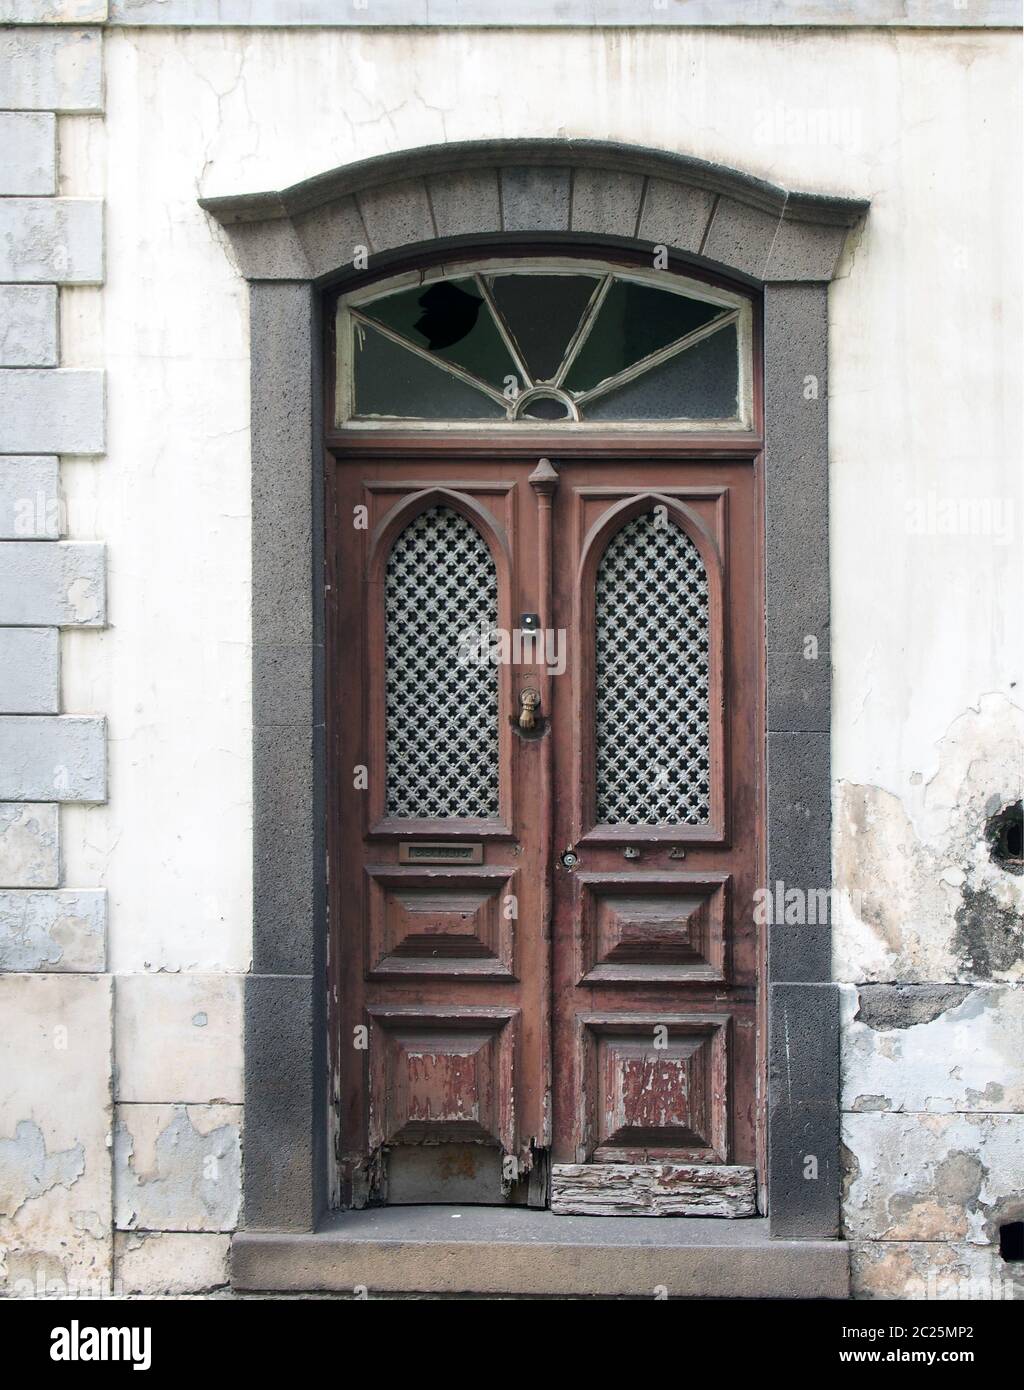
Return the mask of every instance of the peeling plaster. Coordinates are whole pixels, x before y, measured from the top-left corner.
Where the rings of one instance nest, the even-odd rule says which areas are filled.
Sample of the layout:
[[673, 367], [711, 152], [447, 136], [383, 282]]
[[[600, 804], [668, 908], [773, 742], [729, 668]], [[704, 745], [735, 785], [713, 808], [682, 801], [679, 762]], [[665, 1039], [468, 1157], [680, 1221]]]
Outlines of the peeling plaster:
[[970, 1244], [993, 1245], [997, 1216], [1009, 1202], [1019, 1202], [1024, 1188], [1024, 1115], [906, 1114], [864, 1113], [844, 1115], [843, 1134], [850, 1169], [843, 1224], [850, 1238], [889, 1241], [965, 1241]]
[[892, 1102], [888, 1097], [878, 1095], [859, 1095], [853, 1102], [851, 1108], [852, 1112], [857, 1113], [869, 1111], [888, 1111], [893, 1109]]
[[82, 974], [0, 973], [0, 1124], [0, 1295], [37, 1296], [40, 1290], [63, 1294], [109, 1282], [112, 1258], [110, 1132], [113, 1114], [110, 1098], [112, 994], [110, 977]]
[[882, 787], [839, 783], [836, 794], [834, 842], [836, 881], [845, 903], [834, 945], [837, 979], [858, 981], [957, 982], [1024, 978], [1024, 881], [993, 864], [985, 831], [994, 799], [1001, 804], [1019, 799], [1024, 772], [1024, 711], [1002, 696], [986, 696], [956, 720], [937, 745], [938, 765], [935, 774], [900, 798]]
[[115, 1223], [121, 1230], [221, 1231], [234, 1229], [239, 1215], [241, 1160], [239, 1108], [222, 1106], [191, 1106], [133, 1105], [120, 1107], [114, 1142]]
[[905, 1028], [930, 1022], [963, 1002], [970, 991], [969, 986], [945, 986], [933, 985], [899, 986], [880, 985], [863, 987], [858, 991], [859, 1002], [855, 1019], [874, 1029], [890, 1029]]
[[66, 596], [69, 615], [73, 622], [85, 624], [101, 620], [102, 616], [105, 596], [102, 587], [94, 581], [87, 578], [75, 578], [68, 586]]
[[80, 1142], [70, 1148], [47, 1154], [44, 1134], [35, 1122], [21, 1119], [16, 1126], [13, 1138], [0, 1138], [0, 1216], [14, 1217], [24, 1204], [38, 1198], [56, 1186], [71, 1188], [85, 1172], [85, 1149]]
[[0, 971], [103, 971], [105, 960], [104, 904], [102, 893], [62, 891], [56, 893], [0, 889]]
[[[849, 1111], [884, 1110], [914, 1112], [1011, 1112], [1024, 1110], [1024, 984], [974, 986], [891, 986], [841, 987], [841, 1091], [843, 1108]], [[899, 998], [923, 990], [932, 1004], [946, 991], [960, 991], [961, 999], [928, 1017], [908, 1018], [899, 1026], [893, 1027], [889, 1016], [901, 1010]], [[891, 1004], [883, 999], [887, 993], [895, 997]]]
[[854, 1296], [859, 1299], [973, 1301], [1024, 1300], [1024, 1279], [1019, 1270], [1005, 1264], [994, 1249], [964, 1243], [852, 1241], [851, 1246], [851, 1279]]
[[57, 807], [51, 804], [27, 803], [0, 804], [0, 883], [8, 887], [43, 888], [55, 885], [59, 876]]

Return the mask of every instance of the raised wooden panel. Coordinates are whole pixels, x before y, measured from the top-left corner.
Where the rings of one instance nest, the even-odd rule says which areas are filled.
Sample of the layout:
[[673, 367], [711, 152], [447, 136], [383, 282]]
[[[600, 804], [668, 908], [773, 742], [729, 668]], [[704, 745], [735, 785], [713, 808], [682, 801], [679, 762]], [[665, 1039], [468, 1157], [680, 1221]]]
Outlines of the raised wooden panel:
[[367, 868], [367, 978], [436, 977], [512, 978], [514, 971], [514, 935], [517, 901], [514, 871], [497, 868], [424, 869], [384, 866]]
[[727, 1056], [728, 1015], [633, 1014], [613, 1015], [586, 1014], [578, 1016], [585, 1146], [577, 1161], [641, 1163], [678, 1158], [698, 1162], [724, 1163], [728, 1159]]
[[516, 1010], [482, 1008], [448, 1011], [411, 1006], [369, 1007], [370, 1130], [372, 1145], [465, 1142], [497, 1145], [511, 1153], [515, 1147], [513, 1096]]
[[629, 874], [580, 873], [577, 877], [580, 894], [580, 982], [673, 983], [724, 981], [727, 977], [725, 930], [728, 908], [729, 875], [635, 871]]

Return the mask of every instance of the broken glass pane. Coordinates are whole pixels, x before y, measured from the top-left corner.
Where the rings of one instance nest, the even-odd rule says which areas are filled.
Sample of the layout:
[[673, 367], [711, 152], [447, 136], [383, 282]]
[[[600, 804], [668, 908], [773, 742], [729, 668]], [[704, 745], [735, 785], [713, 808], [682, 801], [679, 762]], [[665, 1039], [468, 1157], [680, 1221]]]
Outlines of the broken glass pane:
[[487, 305], [471, 278], [437, 282], [389, 296], [361, 308], [361, 312], [444, 360], [461, 367], [499, 390], [504, 389], [507, 377], [513, 377], [521, 390], [524, 385]]
[[482, 392], [454, 377], [441, 366], [435, 365], [364, 325], [353, 324], [354, 414], [361, 417], [374, 416], [431, 419], [505, 419], [506, 412], [503, 406]]

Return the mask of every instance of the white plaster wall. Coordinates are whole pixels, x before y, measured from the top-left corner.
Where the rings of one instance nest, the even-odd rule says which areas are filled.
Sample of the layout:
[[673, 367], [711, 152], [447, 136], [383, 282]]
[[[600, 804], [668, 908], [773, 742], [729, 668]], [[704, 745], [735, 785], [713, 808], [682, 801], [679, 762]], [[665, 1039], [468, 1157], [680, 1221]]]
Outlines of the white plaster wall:
[[[109, 38], [108, 121], [77, 153], [82, 182], [99, 180], [106, 199], [107, 277], [100, 299], [66, 296], [62, 325], [67, 345], [82, 362], [100, 360], [107, 368], [108, 456], [101, 465], [65, 463], [63, 475], [72, 534], [109, 537], [110, 625], [91, 646], [66, 633], [63, 674], [65, 707], [108, 711], [111, 799], [105, 806], [69, 808], [64, 817], [64, 853], [72, 880], [107, 885], [109, 892], [110, 967], [116, 972], [246, 970], [250, 960], [251, 866], [247, 287], [231, 270], [195, 203], [203, 160], [200, 127], [189, 114], [197, 99], [179, 75], [163, 83], [160, 52], [173, 38]], [[201, 93], [206, 60], [198, 53], [192, 81]]]

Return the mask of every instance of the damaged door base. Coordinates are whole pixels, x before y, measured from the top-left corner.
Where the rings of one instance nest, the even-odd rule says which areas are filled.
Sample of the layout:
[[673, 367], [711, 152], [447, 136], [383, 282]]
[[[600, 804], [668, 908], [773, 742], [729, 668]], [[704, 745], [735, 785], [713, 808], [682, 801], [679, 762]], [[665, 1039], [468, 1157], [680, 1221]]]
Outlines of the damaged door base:
[[556, 1164], [552, 1166], [551, 1210], [558, 1214], [612, 1216], [621, 1215], [684, 1216], [740, 1218], [756, 1216], [756, 1173], [753, 1167], [725, 1165], [686, 1165], [674, 1163], [589, 1163], [585, 1164]]
[[549, 1162], [547, 1150], [529, 1149], [530, 1168], [495, 1147], [470, 1143], [441, 1145], [416, 1145], [396, 1146], [381, 1151], [373, 1168], [378, 1177], [369, 1199], [371, 1205], [415, 1205], [439, 1201], [471, 1205], [505, 1205], [544, 1208], [548, 1201]]

